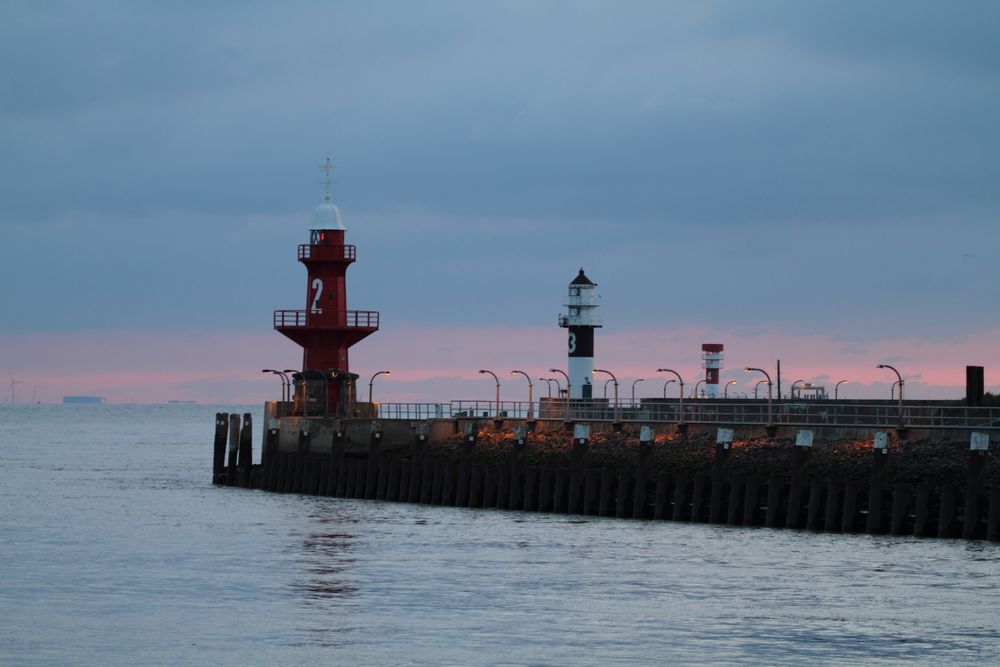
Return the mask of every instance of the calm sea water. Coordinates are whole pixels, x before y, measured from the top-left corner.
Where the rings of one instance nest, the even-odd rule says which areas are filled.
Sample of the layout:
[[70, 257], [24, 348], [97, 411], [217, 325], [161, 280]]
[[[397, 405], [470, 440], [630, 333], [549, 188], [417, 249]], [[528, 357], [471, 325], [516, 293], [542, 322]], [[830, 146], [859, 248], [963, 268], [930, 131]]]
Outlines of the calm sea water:
[[[339, 665], [880, 664], [977, 664], [1000, 663], [1000, 546], [986, 543], [822, 534], [471, 510], [306, 497], [211, 487], [213, 406], [4, 406], [0, 415], [0, 664], [335, 664]], [[251, 407], [259, 429], [261, 411]]]

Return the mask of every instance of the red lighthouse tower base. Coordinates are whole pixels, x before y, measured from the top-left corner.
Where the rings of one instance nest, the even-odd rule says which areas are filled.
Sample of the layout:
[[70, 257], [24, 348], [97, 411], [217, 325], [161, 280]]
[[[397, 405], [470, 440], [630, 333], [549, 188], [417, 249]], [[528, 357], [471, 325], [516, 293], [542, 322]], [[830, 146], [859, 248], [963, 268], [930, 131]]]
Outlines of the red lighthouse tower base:
[[306, 266], [308, 274], [306, 308], [302, 310], [274, 310], [274, 328], [303, 348], [302, 388], [297, 388], [296, 397], [310, 413], [318, 406], [321, 412], [336, 414], [349, 414], [349, 405], [354, 399], [354, 380], [358, 377], [350, 373], [348, 353], [350, 347], [379, 329], [379, 313], [375, 311], [356, 311], [346, 309], [346, 269], [356, 258], [356, 247], [344, 243], [345, 231], [337, 207], [331, 203], [328, 192], [325, 202], [313, 213], [313, 228], [310, 233], [310, 243], [298, 246], [298, 260]]

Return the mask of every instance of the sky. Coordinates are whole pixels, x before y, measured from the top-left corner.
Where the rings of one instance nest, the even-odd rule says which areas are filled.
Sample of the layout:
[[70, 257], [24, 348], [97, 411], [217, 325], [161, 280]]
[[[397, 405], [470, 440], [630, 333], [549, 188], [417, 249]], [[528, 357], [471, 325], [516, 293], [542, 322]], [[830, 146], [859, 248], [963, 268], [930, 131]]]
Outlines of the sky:
[[690, 383], [701, 377], [700, 343], [726, 345], [723, 381], [738, 379], [734, 392], [753, 392], [743, 366], [782, 367], [783, 387], [798, 379], [828, 385], [845, 378], [844, 397], [888, 398], [895, 376], [874, 366], [893, 363], [907, 380], [907, 398], [960, 398], [967, 364], [985, 365], [987, 390], [1000, 391], [1000, 128], [1000, 4], [993, 2], [419, 2], [9, 2], [0, 7], [0, 393], [9, 402], [12, 376], [16, 403], [89, 393], [116, 402], [254, 403], [277, 396], [279, 383], [260, 369], [300, 367], [301, 350], [270, 327], [272, 309], [305, 308], [306, 276], [294, 253], [308, 238], [310, 212], [324, 198], [319, 166], [329, 154], [335, 167], [333, 193], [359, 258], [348, 272], [348, 307], [381, 311], [381, 330], [352, 348], [351, 369], [366, 379], [379, 369], [376, 400], [415, 402], [493, 398], [493, 384], [475, 371], [488, 367], [503, 376], [503, 399], [525, 400], [528, 383], [507, 373], [516, 367], [537, 378], [565, 365], [565, 331], [556, 326], [569, 282], [583, 266], [603, 297], [595, 360], [643, 397], [662, 394], [659, 367], [677, 368]]

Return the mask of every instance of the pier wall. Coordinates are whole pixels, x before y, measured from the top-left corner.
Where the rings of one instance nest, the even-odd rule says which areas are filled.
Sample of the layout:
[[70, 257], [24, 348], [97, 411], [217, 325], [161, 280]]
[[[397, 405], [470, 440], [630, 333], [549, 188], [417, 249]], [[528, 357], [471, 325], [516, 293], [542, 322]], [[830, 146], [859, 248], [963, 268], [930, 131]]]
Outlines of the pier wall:
[[[1000, 477], [993, 452], [951, 446], [948, 450], [926, 449], [931, 440], [969, 439], [969, 431], [903, 430], [888, 433], [888, 448], [858, 447], [832, 452], [851, 458], [851, 474], [827, 474], [818, 462], [822, 451], [794, 444], [800, 428], [733, 425], [734, 443], [715, 443], [718, 425], [689, 425], [679, 434], [677, 424], [660, 424], [641, 433], [639, 425], [590, 422], [588, 437], [573, 439], [572, 425], [550, 419], [537, 421], [454, 419], [419, 421], [269, 417], [263, 430], [261, 464], [253, 464], [251, 416], [217, 414], [213, 483], [290, 493], [490, 509], [548, 512], [637, 519], [687, 521], [746, 526], [1000, 541]], [[875, 429], [835, 426], [810, 429], [818, 441], [873, 439]], [[910, 442], [935, 453], [925, 461], [911, 455], [902, 466]], [[698, 455], [700, 464], [689, 468], [670, 460], [675, 451], [678, 457]], [[951, 457], [944, 465], [929, 458]]]

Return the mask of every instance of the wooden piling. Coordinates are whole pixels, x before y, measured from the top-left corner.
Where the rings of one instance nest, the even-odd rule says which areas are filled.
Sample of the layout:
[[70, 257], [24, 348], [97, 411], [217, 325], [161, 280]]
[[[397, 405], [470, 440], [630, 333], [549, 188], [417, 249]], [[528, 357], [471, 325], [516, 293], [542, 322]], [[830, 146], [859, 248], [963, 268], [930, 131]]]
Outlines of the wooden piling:
[[423, 466], [420, 477], [419, 500], [420, 504], [431, 504], [433, 495], [434, 462], [428, 459], [424, 459]]
[[460, 447], [460, 458], [458, 466], [457, 479], [457, 487], [455, 493], [455, 505], [463, 507], [469, 506], [470, 483], [470, 477], [475, 444], [475, 436], [467, 436]]
[[765, 517], [765, 526], [771, 528], [777, 527], [786, 523], [781, 519], [785, 519], [780, 515], [781, 503], [781, 496], [784, 484], [778, 478], [770, 478], [768, 482], [767, 497], [767, 507]]
[[730, 480], [729, 491], [729, 500], [726, 515], [726, 522], [730, 525], [739, 525], [742, 523], [743, 507], [745, 496], [745, 486], [746, 484], [744, 479]]
[[638, 460], [635, 468], [634, 481], [632, 489], [632, 519], [641, 519], [646, 517], [648, 499], [647, 491], [649, 472], [649, 462], [652, 450], [651, 443], [647, 441], [640, 441], [638, 449]]
[[597, 514], [597, 508], [599, 499], [600, 479], [600, 471], [596, 469], [584, 470], [584, 479], [580, 513], [584, 515], [592, 515]]
[[665, 473], [660, 473], [657, 478], [653, 517], [654, 520], [662, 520], [666, 518], [666, 511], [669, 495], [669, 476]]
[[691, 503], [691, 512], [689, 520], [693, 522], [705, 522], [707, 518], [708, 509], [710, 501], [710, 481], [700, 476], [694, 479], [692, 484]]
[[942, 538], [953, 537], [956, 535], [955, 527], [956, 519], [956, 493], [955, 488], [951, 485], [947, 485], [941, 488], [940, 493], [938, 524], [937, 536]]
[[238, 484], [246, 488], [250, 488], [252, 484], [253, 455], [252, 450], [252, 417], [251, 413], [244, 413], [238, 448], [238, 459], [237, 463], [238, 473]]
[[570, 472], [566, 512], [570, 514], [578, 514], [582, 512], [585, 479], [586, 475], [586, 458], [589, 446], [587, 440], [575, 440], [571, 451]]
[[229, 419], [225, 413], [216, 413], [214, 445], [213, 468], [213, 473], [212, 480], [213, 484], [222, 484], [225, 480], [226, 467], [225, 462], [229, 423]]
[[870, 534], [879, 534], [885, 532], [884, 509], [885, 491], [888, 485], [886, 468], [888, 459], [888, 449], [877, 449], [873, 449], [871, 474], [868, 501], [868, 511], [866, 527], [866, 532]]
[[411, 477], [411, 472], [412, 462], [404, 460], [400, 462], [399, 488], [398, 499], [401, 502], [410, 502], [409, 485]]
[[380, 498], [388, 501], [398, 501], [400, 497], [399, 492], [399, 488], [401, 476], [401, 463], [398, 459], [394, 459], [389, 462], [386, 478], [385, 493], [379, 496]]
[[499, 467], [492, 465], [485, 466], [483, 479], [482, 502], [480, 506], [485, 509], [497, 507], [497, 497], [498, 485]]
[[616, 516], [621, 519], [629, 515], [629, 505], [632, 476], [628, 470], [623, 469], [619, 471], [616, 498]]
[[745, 481], [744, 490], [744, 499], [742, 525], [747, 526], [759, 526], [759, 488], [760, 484], [758, 479], [750, 478]]
[[370, 438], [367, 457], [364, 499], [375, 499], [377, 494], [378, 478], [378, 473], [381, 454], [381, 441], [382, 433], [379, 431], [373, 431]]
[[510, 509], [510, 491], [511, 487], [510, 472], [509, 466], [503, 465], [499, 465], [497, 471], [496, 508], [504, 510]]
[[523, 511], [538, 511], [537, 491], [538, 485], [538, 470], [535, 468], [529, 468], [525, 470], [524, 479], [524, 496], [522, 505]]
[[569, 483], [570, 472], [562, 467], [555, 470], [553, 485], [553, 498], [552, 511], [555, 513], [567, 513], [568, 501], [567, 494]]
[[513, 448], [510, 466], [509, 487], [509, 509], [514, 510], [519, 510], [526, 509], [524, 505], [526, 494], [524, 483], [525, 477], [526, 439], [515, 440]]
[[681, 476], [677, 476], [674, 481], [674, 491], [672, 501], [672, 507], [671, 516], [672, 520], [677, 521], [683, 520], [687, 518], [687, 493], [689, 482], [688, 478]]
[[912, 497], [912, 487], [908, 484], [902, 483], [898, 483], [893, 486], [891, 512], [889, 531], [892, 535], [912, 534], [914, 528], [908, 524], [910, 502]]
[[729, 473], [731, 450], [728, 442], [716, 444], [711, 476], [711, 494], [708, 520], [712, 523], [722, 522], [725, 518], [724, 507], [727, 493], [729, 489]]
[[473, 464], [469, 471], [469, 482], [468, 507], [477, 508], [482, 507], [482, 497], [485, 471], [483, 464]]
[[1000, 485], [993, 485], [990, 490], [989, 507], [987, 525], [987, 539], [991, 541], [1000, 541]]
[[426, 436], [422, 434], [418, 435], [411, 448], [411, 458], [410, 473], [408, 485], [408, 495], [407, 499], [412, 503], [421, 502], [427, 502], [422, 498], [421, 491], [423, 484], [422, 478], [425, 469], [424, 460], [424, 453], [426, 445]]
[[552, 484], [554, 475], [552, 470], [547, 468], [537, 469], [538, 487], [538, 512], [552, 512], [552, 507], [553, 493]]
[[793, 450], [791, 477], [788, 485], [787, 506], [785, 513], [785, 527], [791, 529], [801, 528], [803, 524], [802, 519], [803, 494], [808, 482], [808, 476], [807, 471], [813, 447], [796, 445]]
[[229, 486], [234, 486], [236, 482], [237, 472], [238, 450], [240, 439], [240, 416], [234, 413], [229, 415], [229, 432], [228, 455], [226, 474], [226, 484]]
[[599, 516], [609, 516], [614, 484], [614, 479], [610, 470], [606, 469], [601, 469], [600, 474], [600, 489], [598, 499], [598, 510], [597, 512]]
[[345, 444], [343, 431], [337, 431], [333, 436], [329, 458], [326, 464], [327, 469], [327, 481], [324, 495], [329, 496], [336, 496], [339, 479], [339, 469], [342, 463]]
[[825, 485], [819, 480], [812, 480], [809, 488], [807, 512], [806, 527], [807, 530], [818, 531], [823, 529], [823, 519], [824, 499]]
[[929, 484], [922, 483], [917, 486], [915, 493], [914, 508], [914, 519], [913, 534], [919, 537], [923, 537], [930, 534], [930, 502], [931, 490]]
[[825, 509], [823, 523], [823, 527], [826, 532], [838, 532], [842, 529], [841, 512], [843, 505], [843, 482], [832, 480], [826, 483], [825, 500]]
[[[433, 469], [433, 478], [431, 504], [440, 506], [443, 502], [445, 479], [447, 475], [447, 464], [443, 462], [435, 462]], [[453, 488], [453, 484], [448, 485]]]
[[346, 459], [346, 480], [345, 491], [342, 497], [349, 498], [354, 498], [356, 495], [355, 491], [357, 482], [357, 476], [358, 460], [353, 458]]
[[846, 533], [857, 531], [857, 503], [859, 490], [857, 483], [848, 480], [843, 487], [843, 498], [841, 520], [841, 531]]
[[966, 539], [975, 539], [984, 536], [981, 527], [981, 513], [980, 503], [985, 484], [986, 464], [988, 452], [980, 450], [973, 450], [968, 452], [967, 467], [967, 476], [962, 537]]

